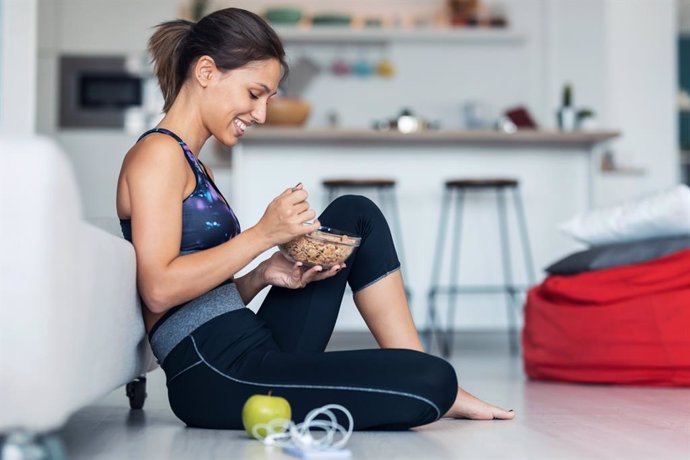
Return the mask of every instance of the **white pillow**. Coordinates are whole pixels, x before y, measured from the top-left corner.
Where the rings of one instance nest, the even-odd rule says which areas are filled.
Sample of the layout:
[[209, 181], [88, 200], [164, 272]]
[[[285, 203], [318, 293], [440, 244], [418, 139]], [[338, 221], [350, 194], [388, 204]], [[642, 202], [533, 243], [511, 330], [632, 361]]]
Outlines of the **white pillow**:
[[560, 230], [573, 238], [594, 246], [599, 245], [620, 242], [628, 242], [651, 238], [686, 234], [690, 234], [690, 188], [685, 185], [678, 185], [674, 187], [636, 200], [625, 202], [619, 205], [590, 211], [578, 215], [559, 226]]

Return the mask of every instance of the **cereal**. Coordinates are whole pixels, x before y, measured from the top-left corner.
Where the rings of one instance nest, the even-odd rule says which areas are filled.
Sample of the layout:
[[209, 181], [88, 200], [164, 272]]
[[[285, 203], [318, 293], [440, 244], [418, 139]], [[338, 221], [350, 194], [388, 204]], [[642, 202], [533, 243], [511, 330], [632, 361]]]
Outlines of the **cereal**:
[[325, 270], [336, 264], [344, 262], [351, 254], [355, 247], [359, 246], [360, 238], [341, 234], [331, 233], [327, 231], [331, 230], [323, 227], [319, 231], [297, 238], [279, 246], [280, 249], [290, 260], [302, 262], [305, 266], [321, 265]]

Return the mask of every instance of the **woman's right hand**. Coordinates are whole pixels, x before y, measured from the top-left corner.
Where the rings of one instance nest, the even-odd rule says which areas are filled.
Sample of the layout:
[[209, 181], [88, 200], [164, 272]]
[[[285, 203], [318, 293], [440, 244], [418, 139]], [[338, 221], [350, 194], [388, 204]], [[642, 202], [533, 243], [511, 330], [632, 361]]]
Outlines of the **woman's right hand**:
[[302, 235], [313, 232], [319, 228], [320, 223], [316, 217], [316, 213], [307, 203], [308, 194], [301, 183], [294, 187], [287, 189], [271, 201], [256, 226], [268, 243], [272, 246], [284, 243]]

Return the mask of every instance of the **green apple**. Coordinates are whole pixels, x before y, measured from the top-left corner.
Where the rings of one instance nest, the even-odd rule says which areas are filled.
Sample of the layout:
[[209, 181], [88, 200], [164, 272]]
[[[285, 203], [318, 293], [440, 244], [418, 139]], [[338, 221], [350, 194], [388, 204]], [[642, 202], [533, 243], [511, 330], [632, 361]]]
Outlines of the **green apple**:
[[[267, 396], [259, 394], [251, 396], [245, 403], [242, 410], [242, 419], [243, 425], [247, 433], [253, 437], [252, 431], [254, 426], [258, 424], [267, 424], [275, 419], [282, 419], [291, 420], [291, 408], [289, 403], [285, 398], [277, 396], [272, 396], [270, 392]], [[265, 429], [260, 428], [256, 431], [262, 436], [266, 436], [268, 434]], [[283, 432], [276, 425], [275, 429]]]

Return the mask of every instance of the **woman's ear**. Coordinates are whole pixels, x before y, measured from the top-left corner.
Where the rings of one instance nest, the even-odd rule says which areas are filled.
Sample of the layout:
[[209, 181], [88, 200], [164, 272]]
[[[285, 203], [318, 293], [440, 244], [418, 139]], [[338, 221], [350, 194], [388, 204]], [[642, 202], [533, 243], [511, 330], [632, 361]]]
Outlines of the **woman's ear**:
[[217, 69], [215, 62], [210, 56], [204, 55], [199, 58], [196, 63], [194, 67], [194, 78], [203, 88], [208, 87], [209, 81], [213, 79]]

